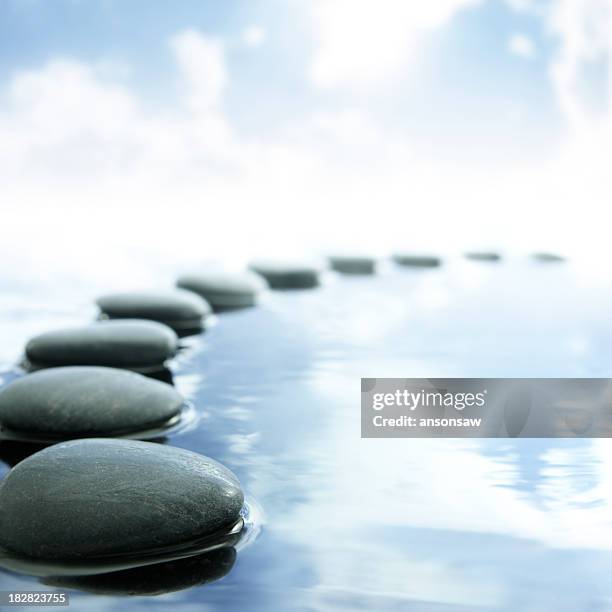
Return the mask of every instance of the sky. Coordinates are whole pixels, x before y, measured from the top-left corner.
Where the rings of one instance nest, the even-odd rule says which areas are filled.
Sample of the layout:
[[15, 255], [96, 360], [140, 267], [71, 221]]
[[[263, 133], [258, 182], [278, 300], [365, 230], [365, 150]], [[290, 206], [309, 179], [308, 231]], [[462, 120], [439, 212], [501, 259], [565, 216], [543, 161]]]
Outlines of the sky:
[[434, 0], [424, 3], [399, 0], [181, 0], [171, 3], [159, 0], [0, 0], [0, 204], [4, 229], [0, 255], [5, 264], [3, 278], [13, 281], [64, 274], [78, 280], [93, 271], [116, 280], [116, 272], [171, 261], [176, 265], [212, 258], [239, 263], [255, 255], [301, 255], [346, 250], [386, 253], [396, 249], [451, 252], [477, 248], [555, 250], [593, 258], [610, 250], [604, 211], [612, 194], [610, 175], [612, 10], [610, 0]]

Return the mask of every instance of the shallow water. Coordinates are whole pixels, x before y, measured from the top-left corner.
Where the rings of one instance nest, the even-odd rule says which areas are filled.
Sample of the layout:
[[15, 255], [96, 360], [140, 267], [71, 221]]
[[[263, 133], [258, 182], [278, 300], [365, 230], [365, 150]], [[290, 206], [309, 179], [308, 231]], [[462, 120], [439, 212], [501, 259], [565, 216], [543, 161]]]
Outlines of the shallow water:
[[[492, 263], [455, 260], [439, 269], [413, 270], [388, 266], [376, 277], [329, 276], [321, 289], [270, 293], [259, 308], [222, 314], [205, 334], [187, 340], [188, 346], [173, 365], [177, 387], [193, 402], [198, 418], [168, 436], [167, 443], [206, 454], [224, 463], [238, 475], [252, 504], [254, 527], [236, 553], [163, 569], [158, 574], [109, 577], [96, 584], [63, 582], [78, 610], [132, 609], [237, 610], [612, 610], [612, 443], [607, 440], [454, 440], [360, 439], [360, 377], [604, 377], [612, 375], [612, 283], [587, 281], [568, 264], [545, 264], [521, 260]], [[6, 310], [1, 325], [34, 330], [42, 317], [47, 327], [82, 322], [91, 312], [53, 303], [16, 320], [16, 309]], [[48, 588], [37, 579], [0, 571], [1, 590]], [[162, 574], [177, 592], [125, 599], [120, 593], [162, 583]], [[28, 304], [28, 295], [10, 302]], [[0, 374], [6, 382], [15, 373]]]

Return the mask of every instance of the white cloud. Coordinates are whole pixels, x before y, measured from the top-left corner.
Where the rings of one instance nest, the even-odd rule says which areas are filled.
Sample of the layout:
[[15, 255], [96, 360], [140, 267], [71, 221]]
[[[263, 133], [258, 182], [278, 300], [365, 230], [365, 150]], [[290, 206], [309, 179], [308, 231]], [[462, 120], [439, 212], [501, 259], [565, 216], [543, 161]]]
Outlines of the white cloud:
[[402, 0], [314, 0], [313, 11], [315, 28], [316, 50], [310, 69], [310, 75], [316, 85], [325, 87], [352, 84], [362, 85], [374, 82], [403, 70], [415, 59], [424, 33], [443, 26], [461, 9], [475, 4], [480, 0], [431, 0], [427, 2], [409, 2]]
[[[570, 127], [577, 133], [588, 130], [593, 118], [585, 101], [583, 76], [589, 66], [599, 61], [606, 63], [609, 93], [612, 93], [612, 77], [610, 57], [612, 50], [612, 5], [609, 0], [551, 0], [545, 3], [534, 0], [507, 0], [512, 9], [530, 14], [540, 19], [546, 33], [553, 37], [555, 45], [550, 64], [550, 73], [560, 106]], [[612, 120], [609, 107], [606, 122]]]
[[552, 65], [551, 72], [557, 91], [561, 106], [573, 127], [580, 129], [589, 121], [588, 114], [582, 101], [579, 81], [582, 70], [590, 63], [603, 59], [609, 63], [609, 55], [612, 49], [612, 8], [608, 0], [558, 0], [553, 6], [548, 18], [548, 28], [560, 38], [561, 43], [559, 51]]
[[245, 45], [249, 47], [257, 47], [264, 43], [266, 38], [266, 33], [264, 29], [260, 27], [255, 25], [251, 25], [245, 29], [242, 33], [242, 40]]
[[155, 113], [119, 79], [111, 80], [108, 65], [87, 64], [68, 59], [55, 59], [35, 70], [17, 72], [9, 82], [5, 96], [6, 104], [0, 107], [0, 171], [6, 183], [28, 190], [50, 180], [57, 189], [66, 188], [72, 190], [96, 179], [98, 190], [103, 183], [142, 185], [156, 181], [183, 181], [186, 175], [203, 177], [239, 162], [232, 132], [222, 110], [223, 95], [227, 82], [224, 52], [221, 43], [188, 30], [171, 40], [182, 89], [181, 101], [172, 111]]
[[221, 43], [217, 40], [206, 37], [195, 31], [190, 30], [181, 33], [173, 38], [171, 44], [177, 58], [180, 70], [186, 81], [187, 87], [187, 99], [192, 109], [196, 112], [206, 112], [219, 106], [227, 82], [227, 78], [223, 48]]
[[520, 57], [527, 59], [533, 58], [535, 54], [535, 47], [533, 41], [525, 35], [516, 33], [509, 38], [508, 44], [508, 48], [511, 53]]
[[14, 171], [41, 172], [48, 163], [52, 172], [68, 164], [77, 175], [85, 165], [93, 165], [102, 170], [122, 160], [137, 143], [131, 140], [133, 118], [138, 112], [136, 99], [124, 88], [103, 82], [91, 67], [70, 60], [53, 60], [41, 70], [34, 70], [17, 73], [8, 86], [8, 105], [0, 111], [0, 131], [2, 138], [0, 149], [0, 161], [5, 172]]
[[532, 11], [537, 9], [538, 5], [538, 0], [506, 0], [508, 5], [512, 7], [514, 10], [521, 11]]

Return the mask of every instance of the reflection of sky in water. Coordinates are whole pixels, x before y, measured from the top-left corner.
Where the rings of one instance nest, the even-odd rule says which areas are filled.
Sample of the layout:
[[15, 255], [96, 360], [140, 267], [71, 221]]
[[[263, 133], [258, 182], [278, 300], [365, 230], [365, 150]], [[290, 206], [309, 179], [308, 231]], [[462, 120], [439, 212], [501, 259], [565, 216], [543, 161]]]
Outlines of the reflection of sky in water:
[[[610, 355], [609, 307], [612, 289], [578, 283], [570, 267], [514, 263], [486, 264], [455, 262], [442, 270], [415, 271], [387, 268], [376, 278], [330, 278], [322, 290], [271, 294], [260, 309], [221, 315], [217, 323], [176, 362], [178, 386], [194, 401], [201, 416], [198, 428], [176, 434], [171, 443], [214, 456], [234, 469], [265, 515], [263, 530], [256, 542], [240, 552], [232, 572], [215, 584], [150, 599], [134, 598], [122, 604], [133, 609], [181, 605], [181, 609], [318, 610], [399, 609], [602, 610], [612, 607], [612, 591], [608, 578], [612, 569], [612, 451], [608, 440], [360, 440], [359, 377], [542, 376], [606, 376]], [[74, 594], [78, 608], [112, 609], [117, 599]], [[35, 580], [1, 573], [0, 589], [34, 587]], [[58, 313], [64, 324], [72, 310]], [[16, 358], [20, 346], [10, 346]]]

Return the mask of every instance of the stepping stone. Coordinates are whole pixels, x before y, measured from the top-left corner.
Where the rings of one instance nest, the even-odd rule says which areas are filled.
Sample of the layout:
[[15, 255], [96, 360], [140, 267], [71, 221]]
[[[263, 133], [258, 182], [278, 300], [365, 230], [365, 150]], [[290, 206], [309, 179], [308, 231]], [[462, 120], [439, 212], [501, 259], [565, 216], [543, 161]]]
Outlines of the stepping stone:
[[259, 276], [251, 272], [234, 272], [212, 271], [193, 275], [185, 275], [180, 277], [177, 282], [177, 286], [195, 293], [205, 299], [216, 312], [255, 306], [259, 295], [267, 288], [267, 283]]
[[395, 253], [392, 258], [399, 265], [411, 267], [437, 267], [441, 265], [441, 258], [436, 256], [407, 254], [401, 253]]
[[103, 367], [76, 367], [53, 368], [32, 373], [14, 381], [0, 390], [0, 424], [2, 435], [13, 439], [57, 441], [73, 438], [119, 436], [158, 431], [177, 419], [184, 404], [182, 396], [171, 386], [130, 371]]
[[231, 571], [237, 556], [235, 548], [227, 545], [222, 548], [188, 558], [120, 571], [101, 574], [80, 576], [61, 576], [46, 578], [41, 581], [45, 585], [68, 589], [76, 589], [87, 592], [103, 595], [128, 596], [151, 596], [174, 592], [214, 582], [224, 577]]
[[483, 252], [469, 252], [465, 253], [465, 258], [476, 261], [495, 262], [501, 260], [501, 256], [499, 253], [482, 251]]
[[140, 292], [118, 293], [106, 295], [100, 298], [96, 302], [101, 311], [102, 315], [110, 319], [146, 319], [160, 322], [167, 325], [180, 335], [187, 335], [191, 333], [197, 333], [204, 328], [206, 318], [210, 315], [212, 311], [210, 306], [205, 300], [191, 292], [175, 290], [163, 292]]
[[550, 263], [563, 262], [565, 261], [565, 257], [554, 253], [542, 252], [539, 252], [532, 254], [533, 259], [541, 262]]
[[161, 551], [178, 550], [199, 539], [226, 531], [239, 522], [244, 499], [238, 480], [232, 472], [212, 459], [186, 450], [153, 443], [128, 440], [96, 438], [59, 443], [28, 457], [11, 470], [0, 485], [0, 545], [8, 554], [25, 560], [54, 562], [76, 560], [91, 561], [142, 556], [153, 557]]
[[320, 279], [321, 269], [317, 265], [305, 262], [281, 261], [262, 261], [251, 262], [249, 267], [255, 272], [264, 277], [272, 289], [303, 289], [317, 287], [320, 283]]
[[30, 340], [26, 347], [26, 357], [32, 369], [70, 365], [96, 365], [131, 369], [143, 372], [159, 371], [165, 362], [177, 352], [177, 337], [174, 331], [165, 325], [157, 322], [140, 320], [118, 320], [97, 322], [83, 327], [63, 329], [44, 333]]
[[354, 275], [371, 275], [376, 273], [376, 259], [371, 257], [363, 256], [344, 256], [338, 255], [336, 256], [330, 256], [329, 261], [331, 269], [343, 274]]

